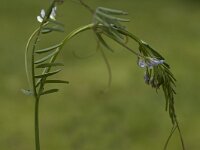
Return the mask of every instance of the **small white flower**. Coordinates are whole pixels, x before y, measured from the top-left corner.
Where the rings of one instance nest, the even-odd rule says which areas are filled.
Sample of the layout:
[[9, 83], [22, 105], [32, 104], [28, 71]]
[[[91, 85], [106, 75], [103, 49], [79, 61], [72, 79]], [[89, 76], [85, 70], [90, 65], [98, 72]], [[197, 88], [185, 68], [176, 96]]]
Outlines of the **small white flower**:
[[51, 12], [50, 17], [52, 20], [56, 20], [55, 17], [56, 17], [56, 13], [57, 7], [53, 7]]
[[45, 16], [45, 11], [46, 10], [42, 9], [40, 15], [41, 16], [37, 16], [37, 19], [40, 23], [41, 21], [42, 23]]
[[[37, 18], [38, 22], [42, 23], [44, 19], [46, 14], [44, 9], [42, 9], [39, 17], [38, 15]], [[56, 13], [57, 8], [55, 7], [53, 7], [51, 12], [50, 17], [53, 21], [54, 19], [55, 21]]]

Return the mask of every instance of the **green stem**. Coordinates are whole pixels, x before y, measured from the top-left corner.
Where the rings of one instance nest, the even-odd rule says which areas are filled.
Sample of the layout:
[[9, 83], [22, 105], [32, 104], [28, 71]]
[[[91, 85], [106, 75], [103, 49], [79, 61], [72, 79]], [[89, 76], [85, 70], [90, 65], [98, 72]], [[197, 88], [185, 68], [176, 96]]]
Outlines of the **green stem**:
[[165, 143], [164, 150], [167, 150], [168, 145], [171, 138], [175, 131], [177, 127], [178, 126], [174, 125], [173, 126], [170, 133], [169, 137], [168, 137], [166, 142]]
[[86, 25], [78, 28], [74, 30], [66, 36], [62, 42], [61, 42], [64, 47], [64, 45], [69, 39], [70, 39], [76, 35], [86, 30], [88, 30], [94, 28], [95, 24], [91, 23], [91, 24]]
[[179, 124], [177, 119], [176, 117], [176, 121], [175, 119], [177, 127], [179, 134], [181, 142], [182, 148], [184, 150], [185, 150], [185, 146], [184, 141], [182, 136], [181, 129], [180, 130]]
[[[34, 75], [35, 77], [35, 67], [34, 63], [35, 59], [35, 53], [36, 45], [39, 39], [39, 37], [41, 33], [42, 27], [46, 25], [48, 23], [42, 23], [38, 29], [34, 32], [33, 36], [36, 35], [36, 37], [34, 41], [32, 50], [31, 65], [31, 70], [32, 82], [32, 86], [33, 92], [35, 99], [35, 142], [36, 150], [40, 150], [40, 146], [39, 133], [39, 121], [38, 117], [39, 109], [39, 98], [36, 87], [35, 79]], [[27, 50], [26, 50], [28, 53], [28, 46], [30, 42], [29, 40], [27, 47]], [[30, 40], [33, 38], [32, 36]]]
[[[66, 42], [78, 34], [84, 31], [91, 29], [96, 25], [92, 23], [93, 24], [89, 24], [81, 27], [74, 30], [66, 36], [60, 44], [61, 45], [58, 49], [60, 50], [50, 59], [49, 63], [51, 63], [55, 62], [55, 61], [57, 57], [61, 51], [63, 47], [66, 43]], [[51, 69], [51, 67], [48, 67], [44, 69], [43, 74], [44, 74], [50, 71]], [[40, 93], [42, 93], [43, 87], [43, 85], [40, 86], [39, 95], [38, 95], [40, 98]], [[37, 85], [40, 81], [41, 83], [41, 79], [39, 79], [36, 84]], [[44, 81], [47, 79], [43, 78]]]
[[92, 14], [95, 12], [91, 7], [90, 8], [88, 4], [87, 6], [87, 4], [82, 1], [84, 0], [79, 0], [81, 4], [82, 5], [87, 9], [91, 12], [89, 13], [93, 13]]
[[110, 64], [106, 56], [106, 55], [102, 49], [100, 47], [100, 51], [102, 56], [107, 68], [108, 72], [108, 77], [109, 75], [108, 80], [108, 86], [106, 90], [105, 91], [110, 89], [112, 81], [112, 73]]
[[40, 99], [36, 98], [35, 103], [35, 117], [34, 115], [35, 121], [35, 140], [36, 150], [40, 150], [40, 145], [39, 130], [39, 100]]
[[28, 40], [27, 45], [26, 43], [25, 56], [25, 69], [28, 82], [29, 86], [30, 89], [31, 87], [31, 81], [29, 77], [28, 64], [28, 55], [27, 57], [28, 53], [28, 52], [31, 41], [36, 34], [37, 34], [40, 28], [37, 28], [32, 34]]
[[39, 106], [39, 99], [36, 88], [35, 79], [34, 74], [35, 76], [35, 72], [34, 59], [35, 61], [34, 55], [37, 41], [38, 41], [41, 29], [41, 27], [39, 30], [33, 46], [32, 55], [32, 81], [33, 91], [35, 99], [35, 142], [36, 150], [40, 150], [40, 146], [39, 133], [39, 123], [38, 114], [39, 108], [38, 110]]
[[136, 52], [130, 48], [125, 44], [114, 38], [105, 32], [102, 32], [111, 39], [117, 42], [117, 43], [125, 48], [135, 55], [137, 56], [144, 57], [142, 55]]

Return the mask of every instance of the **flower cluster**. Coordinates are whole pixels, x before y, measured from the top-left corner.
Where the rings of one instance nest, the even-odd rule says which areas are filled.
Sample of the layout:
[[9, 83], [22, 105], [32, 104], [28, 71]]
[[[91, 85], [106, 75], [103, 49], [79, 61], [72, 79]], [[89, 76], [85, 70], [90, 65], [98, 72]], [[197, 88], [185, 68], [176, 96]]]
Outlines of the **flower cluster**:
[[[44, 20], [46, 16], [45, 10], [43, 9], [42, 8], [40, 15], [38, 16], [37, 17], [38, 22], [42, 23]], [[49, 18], [53, 20], [57, 20], [54, 18], [56, 17], [56, 13], [57, 7], [53, 7], [50, 14]], [[48, 17], [48, 16], [47, 15], [47, 17]]]
[[157, 90], [161, 86], [164, 93], [166, 102], [166, 110], [168, 110], [172, 123], [175, 124], [176, 122], [176, 116], [174, 106], [174, 96], [176, 93], [174, 87], [177, 85], [175, 84], [176, 80], [175, 77], [173, 75], [170, 70], [170, 66], [166, 63], [163, 57], [155, 50], [146, 43], [141, 40], [139, 44], [139, 48], [140, 54], [138, 57], [138, 66], [142, 68], [145, 68], [144, 81], [144, 82]]
[[159, 71], [159, 66], [162, 65], [163, 65], [164, 61], [163, 59], [159, 60], [161, 59], [146, 57], [145, 59], [143, 58], [139, 58], [138, 61], [138, 65], [142, 68], [146, 68], [145, 74], [144, 76], [144, 80], [146, 84], [150, 85], [154, 88], [158, 89], [163, 82], [163, 79], [161, 73]]

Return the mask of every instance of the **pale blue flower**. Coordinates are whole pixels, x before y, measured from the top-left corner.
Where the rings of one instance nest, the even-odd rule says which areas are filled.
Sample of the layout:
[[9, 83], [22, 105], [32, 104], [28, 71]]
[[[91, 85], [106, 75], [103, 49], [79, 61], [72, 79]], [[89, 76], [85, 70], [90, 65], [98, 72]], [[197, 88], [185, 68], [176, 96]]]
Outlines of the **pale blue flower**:
[[164, 63], [164, 60], [160, 60], [156, 58], [150, 58], [148, 63], [148, 67], [152, 67], [157, 66]]
[[142, 68], [147, 67], [147, 65], [144, 59], [138, 59], [138, 65]]
[[146, 72], [145, 71], [144, 80], [146, 84], [149, 84], [150, 78], [148, 73]]
[[160, 60], [156, 58], [149, 58], [143, 59], [145, 58], [139, 58], [138, 61], [138, 65], [142, 68], [147, 67], [151, 68], [159, 65], [164, 63], [164, 60]]

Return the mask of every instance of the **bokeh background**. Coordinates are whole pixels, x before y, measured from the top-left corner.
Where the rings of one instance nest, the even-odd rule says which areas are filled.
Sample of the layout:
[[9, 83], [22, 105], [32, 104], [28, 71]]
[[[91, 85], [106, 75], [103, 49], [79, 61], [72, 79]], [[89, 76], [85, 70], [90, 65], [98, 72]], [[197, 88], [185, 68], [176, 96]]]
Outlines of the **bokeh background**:
[[[60, 86], [60, 92], [41, 99], [40, 112], [41, 144], [41, 150], [161, 150], [168, 135], [171, 128], [171, 123], [168, 114], [164, 111], [165, 101], [162, 91], [156, 92], [148, 86], [144, 84], [143, 77], [144, 71], [136, 65], [136, 57], [115, 43], [111, 42], [112, 46], [115, 50], [114, 54], [104, 49], [112, 67], [113, 77], [112, 86], [108, 92], [102, 92], [107, 86], [107, 82], [108, 76], [105, 64], [99, 52], [95, 52], [96, 45], [93, 34], [89, 31], [84, 33], [70, 41], [65, 47], [63, 53], [59, 58], [65, 65], [64, 70], [59, 75], [59, 77], [70, 81], [70, 85], [64, 85]], [[177, 79], [177, 94], [175, 100], [176, 110], [177, 114], [183, 134], [187, 150], [200, 150], [200, 96], [199, 92], [200, 86], [200, 63], [199, 59], [200, 53], [200, 0], [154, 0], [85, 0], [92, 7], [103, 6], [125, 10], [129, 12], [129, 17], [132, 21], [127, 24], [128, 29], [148, 43], [164, 55], [166, 59], [171, 65], [171, 69]], [[0, 59], [0, 150], [34, 150], [34, 131], [33, 120], [34, 100], [30, 97], [23, 95], [20, 90], [22, 88], [27, 88], [27, 83], [24, 68], [24, 50], [26, 42], [30, 34], [39, 24], [36, 20], [36, 16], [39, 15], [41, 9], [49, 6], [50, 0], [16, 0], [1, 0], [0, 11], [0, 48], [1, 52]], [[59, 33], [52, 35], [46, 43], [47, 45], [52, 43], [52, 41], [59, 40], [72, 30], [82, 25], [90, 23], [92, 18], [89, 12], [74, 0], [65, 0], [64, 4], [58, 8], [58, 15], [57, 19], [65, 23], [66, 30], [65, 34]], [[179, 138], [177, 132], [170, 141], [169, 150], [177, 150], [181, 149]], [[82, 56], [87, 56], [94, 52], [93, 56], [83, 59], [78, 59], [72, 55], [73, 51]], [[137, 44], [132, 44], [134, 49], [137, 49]]]

